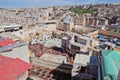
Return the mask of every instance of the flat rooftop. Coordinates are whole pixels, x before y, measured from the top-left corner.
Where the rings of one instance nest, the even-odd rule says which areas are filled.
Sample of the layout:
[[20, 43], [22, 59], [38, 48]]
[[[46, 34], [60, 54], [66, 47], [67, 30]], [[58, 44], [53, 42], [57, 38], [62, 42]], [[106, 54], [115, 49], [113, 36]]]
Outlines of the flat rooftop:
[[19, 27], [22, 27], [22, 25], [16, 24], [3, 24], [5, 25], [0, 25], [0, 27], [7, 28]]
[[76, 46], [81, 47], [86, 46], [84, 44], [78, 43], [71, 40], [70, 41], [71, 44]]
[[40, 58], [41, 59], [53, 62], [60, 63], [66, 62], [66, 56], [58, 55], [51, 54], [47, 53], [43, 54]]
[[0, 48], [0, 52], [2, 52], [13, 49], [14, 48], [22, 46], [28, 44], [24, 42], [20, 42], [22, 43], [18, 43], [14, 44], [1, 47]]
[[89, 55], [81, 54], [76, 54], [74, 62], [74, 64], [81, 64], [81, 66], [86, 66], [90, 61], [90, 56]]
[[6, 33], [0, 33], [0, 36], [4, 38], [8, 38], [14, 40], [19, 40], [19, 37], [16, 36], [12, 34], [8, 33], [4, 32]]
[[115, 47], [115, 44], [110, 42], [106, 42], [103, 44], [110, 46]]
[[79, 36], [77, 37], [85, 40], [90, 40], [90, 36], [85, 35], [81, 35], [77, 33], [70, 32], [70, 35]]
[[61, 39], [55, 38], [51, 39], [47, 39], [46, 41], [44, 41], [39, 42], [43, 44], [47, 47], [51, 47], [56, 46], [57, 47], [61, 47]]
[[62, 72], [59, 71], [55, 69], [56, 70], [53, 70], [46, 68], [38, 66], [34, 66], [36, 65], [32, 66], [33, 67], [29, 70], [29, 74], [30, 78], [34, 79], [35, 80], [71, 80], [71, 74], [66, 73]]

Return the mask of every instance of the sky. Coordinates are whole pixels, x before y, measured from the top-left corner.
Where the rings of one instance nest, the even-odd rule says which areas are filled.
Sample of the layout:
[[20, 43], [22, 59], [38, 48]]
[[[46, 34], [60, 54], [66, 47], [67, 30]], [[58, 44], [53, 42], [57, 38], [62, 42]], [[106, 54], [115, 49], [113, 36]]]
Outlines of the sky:
[[67, 5], [82, 4], [89, 4], [104, 3], [113, 3], [120, 2], [120, 0], [0, 0], [0, 8], [13, 8], [28, 7], [36, 7], [40, 6], [38, 7], [51, 6], [58, 6]]

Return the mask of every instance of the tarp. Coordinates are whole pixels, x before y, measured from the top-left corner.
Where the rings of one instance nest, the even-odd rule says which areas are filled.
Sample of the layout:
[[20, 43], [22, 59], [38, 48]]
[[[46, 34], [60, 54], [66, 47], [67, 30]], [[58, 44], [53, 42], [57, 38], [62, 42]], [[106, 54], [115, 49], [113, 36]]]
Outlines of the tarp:
[[[113, 50], [103, 50], [102, 53], [102, 57], [101, 61], [102, 67], [102, 74], [104, 78], [111, 78], [109, 79], [107, 80], [116, 80], [116, 79], [118, 75], [118, 73], [120, 69], [120, 53], [117, 52]], [[104, 79], [103, 78], [103, 80], [104, 80]]]

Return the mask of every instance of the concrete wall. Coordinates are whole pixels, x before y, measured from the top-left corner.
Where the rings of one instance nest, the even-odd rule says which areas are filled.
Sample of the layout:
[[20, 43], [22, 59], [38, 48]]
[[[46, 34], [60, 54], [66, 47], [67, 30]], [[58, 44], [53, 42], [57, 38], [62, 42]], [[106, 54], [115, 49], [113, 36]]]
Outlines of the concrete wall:
[[24, 72], [23, 74], [16, 78], [16, 80], [26, 80], [28, 76], [28, 71]]
[[69, 40], [62, 39], [62, 47], [68, 47], [69, 49]]
[[71, 73], [72, 66], [68, 64], [57, 63], [55, 62], [45, 60], [37, 58], [32, 57], [31, 60], [31, 64], [36, 66], [40, 66], [46, 68], [48, 68], [52, 70], [55, 70], [67, 73]]

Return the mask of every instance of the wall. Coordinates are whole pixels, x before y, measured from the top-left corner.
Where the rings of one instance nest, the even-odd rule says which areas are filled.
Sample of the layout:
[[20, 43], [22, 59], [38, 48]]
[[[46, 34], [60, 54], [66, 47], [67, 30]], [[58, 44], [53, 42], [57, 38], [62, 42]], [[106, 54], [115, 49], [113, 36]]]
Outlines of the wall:
[[26, 80], [28, 76], [28, 71], [25, 72], [16, 79], [17, 80]]

